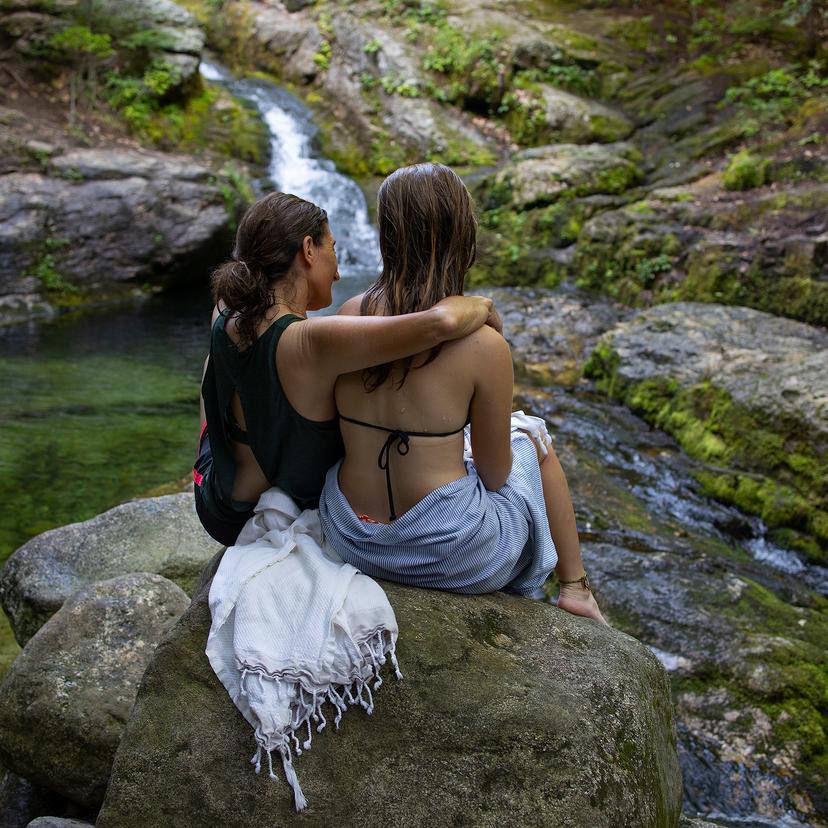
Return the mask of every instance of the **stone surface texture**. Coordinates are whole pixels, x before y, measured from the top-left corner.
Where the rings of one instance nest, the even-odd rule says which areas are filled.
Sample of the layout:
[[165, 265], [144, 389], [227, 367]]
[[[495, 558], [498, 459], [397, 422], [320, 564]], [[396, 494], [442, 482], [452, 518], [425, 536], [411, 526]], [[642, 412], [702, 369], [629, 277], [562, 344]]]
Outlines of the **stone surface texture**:
[[[159, 57], [178, 71], [178, 83], [186, 83], [197, 73], [200, 56], [205, 44], [205, 36], [193, 15], [172, 0], [96, 0], [94, 29], [113, 36], [113, 46], [118, 47], [118, 35], [145, 30], [153, 30], [159, 33]], [[71, 25], [76, 25], [80, 4], [75, 0], [5, 0], [0, 6], [0, 30], [13, 38], [13, 48], [22, 55], [30, 57], [42, 57], [42, 48], [52, 34]]]
[[759, 409], [770, 422], [778, 418], [798, 421], [823, 443], [828, 440], [828, 331], [748, 308], [696, 303], [675, 303], [651, 308], [607, 333], [605, 341], [619, 356], [618, 375], [621, 380], [635, 382], [655, 377], [671, 377], [685, 387], [709, 381], [746, 407]]
[[205, 533], [195, 513], [192, 494], [183, 493], [125, 503], [87, 521], [48, 531], [30, 540], [10, 557], [0, 575], [0, 601], [9, 618], [19, 643], [25, 644], [73, 592], [89, 584], [129, 573], [157, 573], [189, 589], [203, 567], [221, 546]]
[[[339, 732], [323, 732], [295, 764], [310, 807], [301, 820], [312, 825], [351, 824], [378, 825], [469, 824], [478, 826], [541, 823], [569, 826], [670, 826], [678, 822], [681, 798], [669, 689], [662, 667], [646, 648], [623, 634], [565, 614], [546, 604], [501, 594], [470, 597], [384, 584], [400, 625], [399, 656], [405, 680], [387, 679], [375, 698], [376, 710], [369, 719], [360, 709], [348, 711]], [[209, 618], [206, 583], [182, 618], [159, 647], [143, 679], [136, 706], [119, 749], [105, 802], [97, 823], [100, 828], [177, 824], [190, 826], [292, 824], [296, 819], [286, 783], [255, 774], [247, 760], [254, 749], [251, 731], [212, 672], [204, 654]]]
[[75, 593], [26, 646], [13, 664], [0, 689], [0, 756], [12, 770], [86, 807], [93, 808], [101, 803], [110, 773], [112, 760], [133, 705], [138, 684], [158, 641], [187, 607], [188, 597], [179, 587], [158, 575], [138, 573], [98, 582]]
[[53, 269], [64, 281], [88, 289], [104, 284], [174, 278], [176, 269], [190, 267], [199, 257], [222, 248], [227, 238], [227, 210], [211, 170], [187, 157], [146, 150], [118, 149], [74, 149], [50, 158], [46, 172], [13, 172], [0, 178], [0, 295], [33, 294], [43, 287], [34, 273], [46, 254], [51, 256]]
[[574, 191], [583, 196], [604, 193], [618, 192], [637, 180], [639, 174], [634, 159], [638, 153], [629, 143], [609, 144], [555, 144], [518, 152], [493, 178], [492, 187], [508, 188], [510, 207], [520, 209], [553, 203], [564, 197], [569, 199]]

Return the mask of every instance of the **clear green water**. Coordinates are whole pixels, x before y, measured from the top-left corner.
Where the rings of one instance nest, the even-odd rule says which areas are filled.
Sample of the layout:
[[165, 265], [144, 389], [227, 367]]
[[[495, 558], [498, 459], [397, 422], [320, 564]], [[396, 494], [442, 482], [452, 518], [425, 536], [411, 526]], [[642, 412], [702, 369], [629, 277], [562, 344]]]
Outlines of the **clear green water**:
[[0, 385], [5, 392], [0, 400], [0, 496], [3, 506], [0, 521], [0, 562], [31, 536], [56, 526], [85, 519], [152, 487], [185, 477], [192, 462], [198, 428], [198, 383], [209, 336], [210, 300], [205, 294], [158, 297], [143, 304], [64, 318], [51, 323], [11, 327], [0, 332]]
[[[0, 469], [0, 564], [17, 548], [34, 535], [51, 528], [91, 517], [147, 490], [185, 478], [190, 473], [197, 443], [199, 381], [208, 346], [212, 304], [206, 291], [161, 295], [143, 303], [86, 313], [49, 322], [0, 328]], [[369, 283], [370, 273], [345, 279], [335, 285], [333, 309]]]

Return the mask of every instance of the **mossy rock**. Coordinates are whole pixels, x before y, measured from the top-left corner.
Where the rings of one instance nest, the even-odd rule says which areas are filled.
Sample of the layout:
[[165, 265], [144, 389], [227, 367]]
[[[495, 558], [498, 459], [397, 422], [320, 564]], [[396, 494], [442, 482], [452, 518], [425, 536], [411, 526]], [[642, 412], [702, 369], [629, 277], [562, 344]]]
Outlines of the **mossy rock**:
[[[788, 540], [807, 556], [821, 563], [828, 559], [828, 429], [818, 401], [826, 394], [824, 364], [828, 350], [828, 337], [823, 331], [745, 308], [680, 303], [652, 308], [602, 338], [584, 370], [608, 393], [654, 424], [673, 435], [690, 455], [708, 464], [696, 473], [709, 494], [761, 516], [770, 527], [789, 531]], [[727, 361], [721, 354], [737, 349], [738, 357]]]
[[191, 592], [199, 572], [220, 546], [205, 533], [196, 516], [192, 494], [184, 493], [125, 503], [87, 521], [50, 530], [31, 539], [8, 559], [0, 577], [0, 598], [19, 642], [24, 645], [71, 595], [83, 587], [110, 578], [130, 573], [153, 572], [175, 581], [179, 586]]
[[729, 190], [746, 190], [761, 186], [765, 183], [767, 176], [768, 160], [755, 156], [746, 149], [732, 156], [723, 175], [723, 183], [725, 188]]
[[[387, 680], [375, 697], [375, 712], [370, 718], [357, 708], [346, 713], [340, 732], [324, 731], [294, 764], [310, 806], [300, 819], [312, 825], [464, 823], [482, 826], [541, 821], [562, 826], [675, 826], [680, 814], [681, 792], [669, 691], [664, 671], [649, 651], [629, 636], [559, 612], [549, 605], [502, 594], [471, 597], [384, 584], [400, 625], [399, 655], [404, 681]], [[106, 799], [97, 823], [100, 828], [164, 824], [257, 826], [290, 824], [295, 821], [289, 786], [254, 774], [248, 760], [253, 751], [253, 733], [211, 670], [203, 651], [210, 623], [206, 584], [173, 631], [160, 645], [144, 678], [133, 714], [118, 752]]]

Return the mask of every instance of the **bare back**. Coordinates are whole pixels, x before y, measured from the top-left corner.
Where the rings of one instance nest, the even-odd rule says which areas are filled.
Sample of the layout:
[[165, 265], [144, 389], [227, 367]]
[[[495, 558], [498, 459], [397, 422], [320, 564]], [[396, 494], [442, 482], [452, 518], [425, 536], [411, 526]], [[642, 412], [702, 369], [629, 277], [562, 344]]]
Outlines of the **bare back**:
[[[366, 392], [361, 371], [340, 376], [335, 389], [336, 404], [340, 415], [381, 426], [382, 430], [340, 420], [346, 455], [339, 476], [340, 487], [355, 512], [381, 522], [389, 522], [390, 516], [386, 472], [377, 464], [390, 430], [427, 433], [433, 435], [456, 431], [472, 420], [472, 440], [484, 433], [482, 418], [491, 420], [489, 426], [499, 434], [499, 441], [508, 447], [508, 422], [511, 405], [511, 362], [498, 361], [491, 351], [509, 347], [495, 331], [485, 327], [462, 339], [444, 343], [437, 357], [425, 365], [429, 352], [417, 355], [402, 387], [397, 387], [402, 374], [402, 367], [395, 366], [388, 380], [373, 392]], [[449, 436], [411, 436], [407, 453], [401, 455], [396, 443], [389, 448], [388, 461], [396, 514], [401, 515], [433, 490], [467, 475], [463, 459], [463, 435], [461, 431]], [[482, 387], [498, 388], [505, 403], [499, 406], [485, 405], [485, 411], [475, 404], [486, 397]]]

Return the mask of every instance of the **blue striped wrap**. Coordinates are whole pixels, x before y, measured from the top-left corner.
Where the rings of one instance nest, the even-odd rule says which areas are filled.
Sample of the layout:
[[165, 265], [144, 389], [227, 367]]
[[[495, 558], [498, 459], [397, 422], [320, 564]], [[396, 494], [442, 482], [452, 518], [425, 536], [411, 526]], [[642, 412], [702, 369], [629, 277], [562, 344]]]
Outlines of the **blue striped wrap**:
[[467, 593], [482, 593], [504, 590], [534, 597], [557, 562], [557, 553], [549, 531], [536, 451], [531, 439], [521, 432], [512, 432], [513, 464], [506, 484], [496, 492], [487, 491], [470, 460], [466, 460], [467, 476], [439, 487], [390, 524], [376, 524], [360, 521], [338, 486], [339, 462], [329, 470], [320, 501], [320, 516], [326, 540], [342, 559], [367, 575], [408, 585]]

